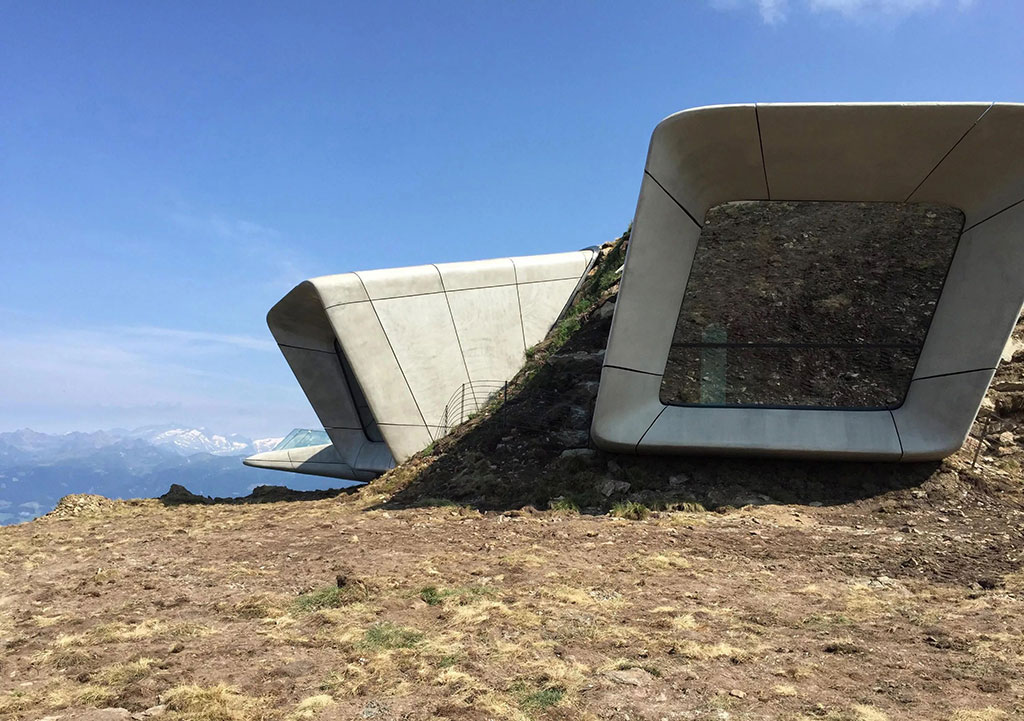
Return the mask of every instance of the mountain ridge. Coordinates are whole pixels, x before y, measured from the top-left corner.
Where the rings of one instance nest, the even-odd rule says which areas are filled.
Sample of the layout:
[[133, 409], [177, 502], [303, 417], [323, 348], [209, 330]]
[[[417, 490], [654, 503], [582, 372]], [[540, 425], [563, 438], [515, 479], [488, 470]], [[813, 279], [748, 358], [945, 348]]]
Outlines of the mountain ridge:
[[217, 496], [241, 495], [260, 485], [269, 485], [280, 478], [267, 471], [242, 467], [241, 457], [273, 448], [281, 438], [251, 439], [240, 434], [210, 432], [205, 427], [191, 428], [182, 424], [167, 424], [129, 429], [111, 429], [50, 434], [26, 428], [0, 433], [0, 525], [29, 521], [53, 508], [61, 497], [73, 493], [94, 493], [113, 498], [157, 496], [174, 483], [182, 483], [202, 493]]

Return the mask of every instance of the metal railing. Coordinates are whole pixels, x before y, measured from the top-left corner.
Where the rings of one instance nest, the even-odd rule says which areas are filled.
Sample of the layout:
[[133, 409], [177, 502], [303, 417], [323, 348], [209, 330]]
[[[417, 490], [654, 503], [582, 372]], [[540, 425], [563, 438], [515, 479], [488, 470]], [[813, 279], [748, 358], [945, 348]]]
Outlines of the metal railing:
[[474, 381], [462, 384], [449, 400], [438, 424], [438, 437], [445, 435], [461, 424], [490, 407], [492, 418], [504, 428], [527, 432], [545, 432], [555, 427], [562, 427], [561, 423], [548, 415], [565, 398], [565, 394], [557, 391], [533, 388], [525, 399], [516, 394], [509, 398], [509, 381]]
[[463, 383], [453, 394], [447, 403], [438, 424], [438, 429], [442, 435], [447, 433], [479, 412], [493, 399], [500, 397], [503, 401], [507, 399], [508, 382], [506, 380], [498, 381], [483, 380]]

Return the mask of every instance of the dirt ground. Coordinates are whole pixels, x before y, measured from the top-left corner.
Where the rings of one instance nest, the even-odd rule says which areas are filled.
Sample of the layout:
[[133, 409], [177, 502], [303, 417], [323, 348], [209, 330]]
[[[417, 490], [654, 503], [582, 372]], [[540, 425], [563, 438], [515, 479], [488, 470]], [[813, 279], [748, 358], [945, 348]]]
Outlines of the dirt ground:
[[0, 529], [0, 659], [0, 716], [19, 719], [75, 718], [73, 709], [123, 707], [134, 713], [163, 704], [169, 719], [315, 718], [320, 719], [538, 718], [677, 719], [1010, 719], [1024, 716], [1024, 586], [1020, 489], [942, 473], [916, 487], [833, 507], [770, 505], [723, 512], [657, 512], [641, 521], [549, 511], [481, 512], [462, 507], [367, 510], [385, 500], [367, 492], [317, 501], [242, 505], [165, 506], [157, 501], [120, 502], [101, 509]]
[[573, 313], [532, 356], [503, 409], [491, 408], [401, 467], [356, 492], [314, 495], [264, 490], [244, 502], [207, 502], [179, 490], [164, 500], [119, 501], [72, 496], [44, 519], [0, 529], [0, 718], [109, 720], [134, 717], [192, 721], [399, 719], [666, 719], [883, 721], [905, 719], [984, 721], [1024, 718], [1024, 326], [1018, 326], [1016, 353], [1011, 347], [964, 450], [942, 463], [904, 465], [611, 457], [587, 448], [586, 428], [615, 286], [604, 271], [621, 263], [621, 245], [614, 247]]

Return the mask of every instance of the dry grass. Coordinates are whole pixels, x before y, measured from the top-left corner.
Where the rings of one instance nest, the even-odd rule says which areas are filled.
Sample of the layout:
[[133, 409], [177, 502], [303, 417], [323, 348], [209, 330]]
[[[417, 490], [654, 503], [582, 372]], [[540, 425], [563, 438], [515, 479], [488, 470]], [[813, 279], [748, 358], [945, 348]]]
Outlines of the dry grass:
[[1011, 717], [1006, 711], [993, 707], [985, 707], [987, 708], [969, 710], [965, 709], [958, 710], [953, 713], [950, 721], [1008, 721]]
[[685, 658], [704, 661], [723, 658], [736, 662], [746, 661], [752, 656], [751, 652], [725, 643], [702, 643], [694, 641], [683, 641], [676, 647], [677, 653]]
[[[8, 584], [0, 597], [5, 689], [0, 692], [0, 718], [29, 721], [68, 710], [114, 704], [139, 709], [165, 701], [167, 721], [312, 721], [363, 718], [535, 720], [709, 718], [857, 721], [1003, 721], [1015, 717], [1024, 645], [1018, 622], [1024, 606], [1014, 590], [967, 588], [948, 567], [950, 544], [922, 545], [945, 534], [971, 540], [982, 550], [1002, 537], [973, 531], [959, 515], [920, 534], [895, 534], [897, 520], [876, 511], [877, 505], [835, 509], [771, 508], [695, 515], [683, 526], [672, 513], [638, 522], [556, 512], [470, 514], [457, 508], [365, 511], [369, 497], [269, 507], [135, 508], [119, 522], [44, 521], [0, 532]], [[349, 597], [329, 586], [339, 574], [373, 591]], [[899, 553], [922, 562], [900, 577]], [[153, 570], [142, 575], [124, 571], [126, 557]], [[877, 690], [868, 694], [866, 677], [885, 674]], [[943, 694], [932, 692], [935, 678], [943, 678]], [[103, 585], [94, 585], [97, 569], [105, 569]], [[937, 568], [939, 581], [918, 568]], [[1005, 544], [999, 557], [1015, 557]], [[30, 555], [34, 571], [21, 570]]]
[[256, 700], [243, 695], [230, 686], [221, 684], [215, 686], [205, 687], [194, 685], [180, 685], [169, 690], [163, 695], [162, 699], [168, 711], [173, 713], [175, 721], [249, 721], [251, 712], [257, 707]]
[[327, 694], [320, 694], [303, 699], [288, 717], [288, 721], [299, 721], [316, 717], [321, 711], [335, 704], [334, 698]]
[[153, 666], [159, 663], [156, 659], [148, 658], [141, 658], [134, 661], [114, 664], [103, 668], [94, 675], [94, 679], [100, 683], [112, 686], [123, 686], [146, 677], [150, 672]]

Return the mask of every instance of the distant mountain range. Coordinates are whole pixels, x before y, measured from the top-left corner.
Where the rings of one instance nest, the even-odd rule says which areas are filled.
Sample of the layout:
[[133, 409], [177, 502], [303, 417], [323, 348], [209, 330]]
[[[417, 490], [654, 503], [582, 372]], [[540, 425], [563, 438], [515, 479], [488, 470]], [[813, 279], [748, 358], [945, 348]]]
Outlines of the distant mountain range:
[[217, 496], [245, 495], [256, 485], [284, 485], [298, 489], [349, 486], [346, 482], [243, 467], [241, 457], [273, 448], [281, 438], [250, 439], [237, 434], [222, 435], [210, 433], [205, 429], [168, 425], [60, 434], [48, 434], [26, 429], [0, 434], [0, 525], [20, 522], [48, 512], [62, 496], [72, 493], [94, 493], [113, 498], [154, 497], [165, 492], [172, 483], [178, 483], [199, 494]]

